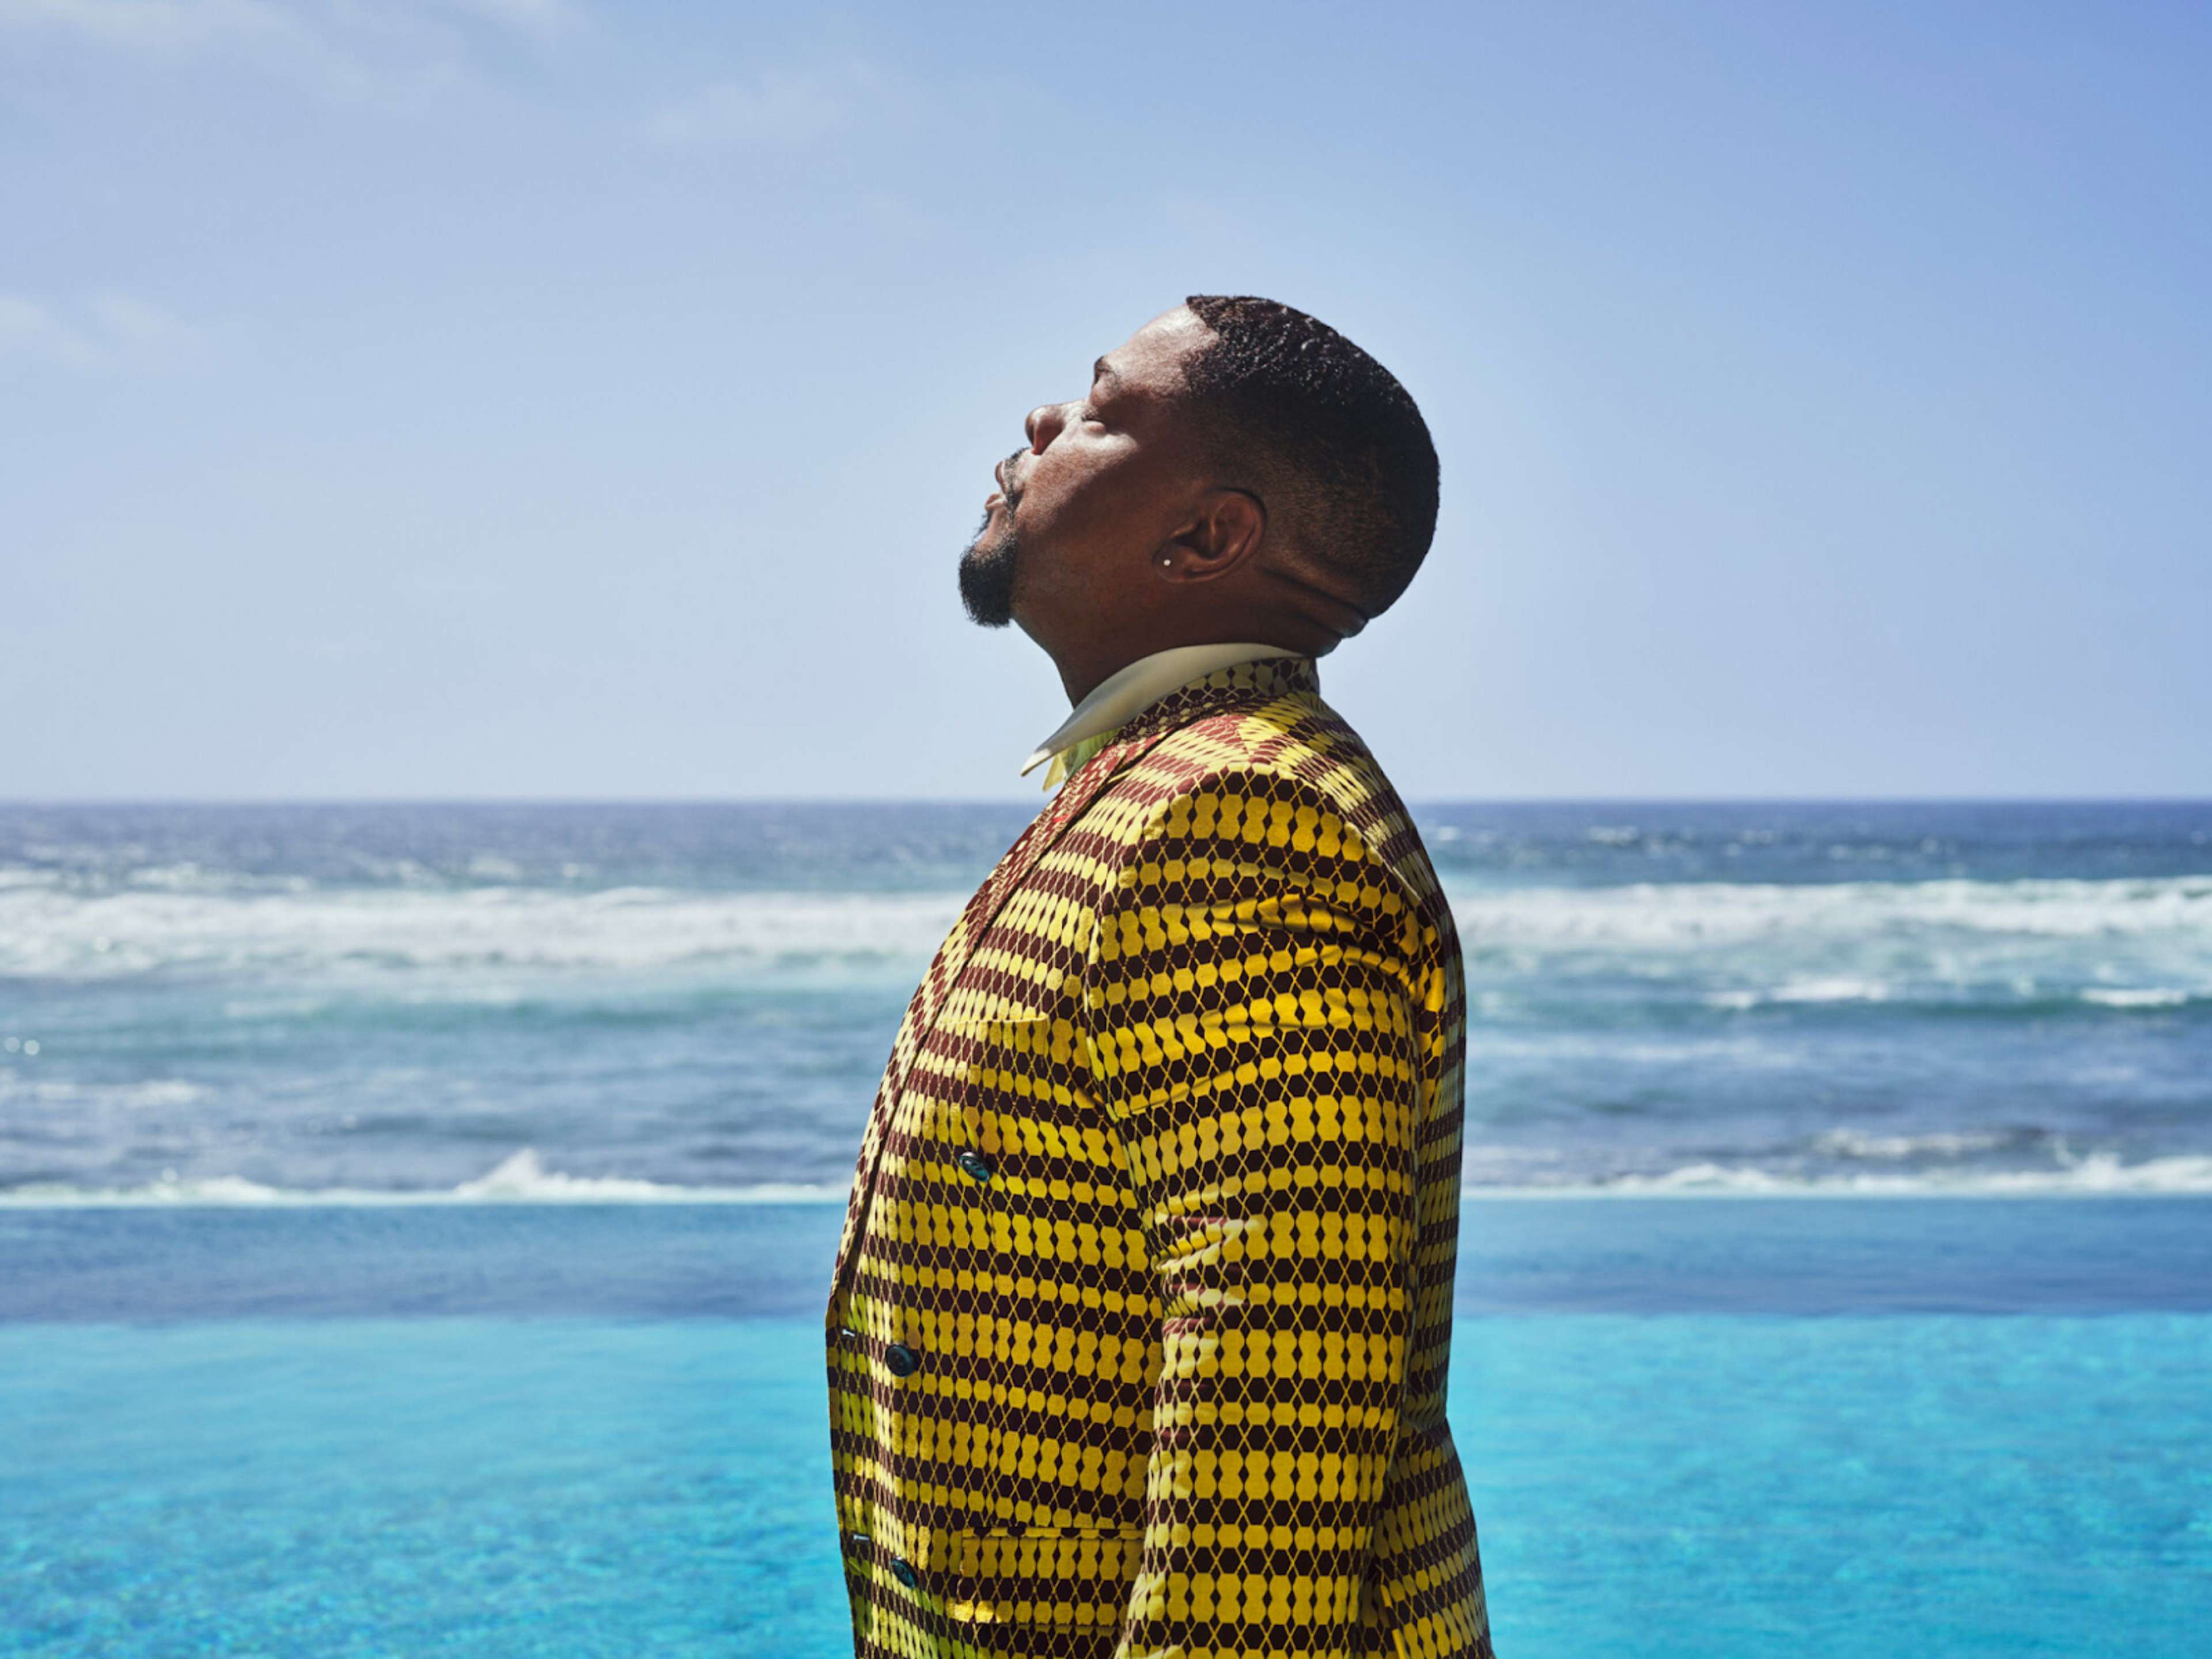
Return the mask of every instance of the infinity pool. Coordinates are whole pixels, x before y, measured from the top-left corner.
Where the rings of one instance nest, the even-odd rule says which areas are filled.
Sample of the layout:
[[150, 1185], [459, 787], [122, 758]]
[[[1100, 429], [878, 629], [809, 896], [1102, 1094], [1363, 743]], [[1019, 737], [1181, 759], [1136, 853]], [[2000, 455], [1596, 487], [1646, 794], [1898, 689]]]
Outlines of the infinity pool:
[[[12, 1210], [0, 1225], [0, 1656], [827, 1656], [849, 1651], [829, 1504], [814, 1297], [836, 1220], [827, 1207], [455, 1206], [289, 1211]], [[1469, 1210], [1452, 1417], [1475, 1490], [1499, 1651], [1510, 1659], [1611, 1656], [2186, 1655], [2212, 1651], [2212, 1212], [2203, 1200], [1597, 1200], [1488, 1201]]]

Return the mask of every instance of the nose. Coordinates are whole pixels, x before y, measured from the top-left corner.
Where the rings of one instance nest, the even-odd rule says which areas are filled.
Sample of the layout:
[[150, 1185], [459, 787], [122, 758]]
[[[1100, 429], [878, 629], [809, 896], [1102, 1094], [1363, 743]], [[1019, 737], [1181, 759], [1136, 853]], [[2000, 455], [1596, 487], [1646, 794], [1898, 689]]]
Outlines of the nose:
[[1033, 453], [1042, 453], [1068, 423], [1068, 405], [1065, 404], [1042, 404], [1032, 410], [1025, 419], [1024, 427]]

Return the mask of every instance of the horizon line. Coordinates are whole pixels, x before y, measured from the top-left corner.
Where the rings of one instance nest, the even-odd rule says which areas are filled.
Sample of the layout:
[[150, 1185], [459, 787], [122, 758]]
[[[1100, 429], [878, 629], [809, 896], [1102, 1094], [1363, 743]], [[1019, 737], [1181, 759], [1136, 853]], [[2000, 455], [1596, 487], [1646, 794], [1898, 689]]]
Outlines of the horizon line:
[[[0, 811], [15, 808], [367, 806], [879, 806], [1013, 807], [1028, 805], [1029, 797], [906, 795], [761, 794], [757, 795], [517, 794], [473, 795], [187, 795], [0, 796]], [[2212, 807], [2212, 794], [2121, 793], [2048, 794], [1577, 794], [1422, 795], [1401, 798], [1410, 806], [2073, 806], [2112, 805]]]

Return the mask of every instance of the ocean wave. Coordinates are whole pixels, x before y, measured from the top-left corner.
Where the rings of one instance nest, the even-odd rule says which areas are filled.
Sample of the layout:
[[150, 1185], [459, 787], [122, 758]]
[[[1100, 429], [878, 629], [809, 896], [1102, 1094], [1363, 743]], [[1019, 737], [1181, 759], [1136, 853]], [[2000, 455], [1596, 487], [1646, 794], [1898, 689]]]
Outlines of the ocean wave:
[[1713, 1195], [1919, 1197], [2212, 1194], [2212, 1152], [2179, 1149], [2131, 1153], [2111, 1144], [2084, 1146], [2066, 1133], [2022, 1122], [1884, 1132], [1844, 1125], [1815, 1132], [1790, 1144], [1736, 1152], [1650, 1150], [1638, 1165], [1596, 1172], [1562, 1146], [1468, 1142], [1463, 1191], [1470, 1196], [1619, 1196]]
[[545, 1169], [535, 1148], [525, 1147], [512, 1154], [484, 1176], [459, 1183], [451, 1190], [450, 1198], [465, 1201], [574, 1202], [585, 1201], [649, 1202], [685, 1201], [760, 1202], [811, 1202], [845, 1199], [846, 1189], [801, 1183], [773, 1183], [716, 1188], [691, 1187], [620, 1176], [576, 1176]]
[[458, 891], [369, 891], [234, 895], [137, 892], [88, 897], [36, 889], [0, 892], [0, 975], [89, 982], [171, 970], [293, 976], [313, 971], [545, 969], [634, 971], [705, 964], [758, 969], [821, 962], [849, 964], [925, 962], [957, 914], [965, 895], [763, 892], [713, 894], [630, 887], [581, 894], [515, 887]]
[[1897, 988], [1882, 981], [1843, 975], [1793, 979], [1771, 989], [1735, 989], [1707, 994], [1702, 1000], [1709, 1006], [1721, 1009], [1741, 1011], [1769, 1005], [1817, 1004], [1888, 1001]]
[[[1472, 970], [1601, 963], [1718, 983], [1706, 1000], [1722, 1009], [1911, 1000], [1919, 977], [1954, 983], [2027, 975], [2042, 995], [2094, 982], [2084, 1000], [2111, 1008], [2159, 1007], [2212, 994], [2212, 875], [2136, 880], [2042, 880], [1788, 884], [1696, 883], [1507, 890], [1454, 883], [1449, 888]], [[0, 976], [93, 982], [169, 971], [252, 976], [481, 969], [635, 971], [700, 966], [747, 971], [818, 964], [909, 968], [927, 960], [965, 900], [961, 892], [707, 891], [635, 886], [585, 892], [541, 887], [216, 890], [182, 866], [135, 889], [91, 894], [40, 884], [0, 885]]]
[[1686, 883], [1502, 890], [1449, 882], [1448, 890], [1462, 938], [1470, 947], [1560, 949], [1610, 946], [1644, 949], [1747, 943], [1771, 938], [1854, 939], [1936, 933], [2063, 939], [2174, 934], [2212, 943], [2212, 875], [2149, 879], [1870, 882], [1802, 884]]
[[[2045, 1169], [1948, 1168], [1905, 1170], [1808, 1172], [1699, 1160], [1658, 1172], [1624, 1174], [1595, 1180], [1560, 1179], [1468, 1184], [1462, 1190], [1468, 1199], [1612, 1197], [1931, 1197], [2212, 1196], [2212, 1155], [2182, 1153], [2127, 1163], [2115, 1153], [2094, 1152]], [[501, 1204], [836, 1204], [847, 1197], [842, 1185], [775, 1183], [743, 1186], [694, 1186], [619, 1176], [576, 1176], [546, 1169], [534, 1150], [524, 1147], [481, 1177], [436, 1189], [285, 1188], [236, 1176], [174, 1177], [128, 1188], [82, 1188], [60, 1184], [28, 1185], [0, 1191], [0, 1208], [274, 1207], [413, 1206]], [[1898, 1138], [1899, 1159], [1953, 1139], [1966, 1152], [1973, 1137]], [[1859, 1156], [1887, 1156], [1875, 1142], [1862, 1143]]]
[[2212, 1003], [2212, 989], [2077, 988], [2028, 979], [2010, 982], [1960, 982], [1934, 979], [1893, 982], [1834, 981], [1821, 984], [1792, 983], [1771, 989], [1734, 989], [1702, 993], [1698, 1000], [1707, 1007], [1734, 1013], [1794, 1006], [1893, 1004], [1896, 1013], [1907, 1016], [1989, 1015], [2050, 1017], [2097, 1011], [2167, 1012]]
[[1812, 1173], [1699, 1161], [1655, 1174], [1626, 1174], [1589, 1185], [1521, 1189], [1533, 1193], [1634, 1195], [1882, 1196], [1907, 1197], [1972, 1196], [2146, 1196], [2212, 1195], [2212, 1155], [2179, 1154], [2127, 1163], [2113, 1153], [2097, 1152], [2061, 1166], [2039, 1169], [1937, 1168], [1904, 1172], [1838, 1171]]
[[1935, 1158], [1956, 1158], [2003, 1150], [2021, 1148], [2050, 1139], [2041, 1130], [2004, 1129], [1941, 1132], [1919, 1134], [1877, 1135], [1845, 1127], [1823, 1132], [1813, 1139], [1813, 1150], [1828, 1158], [1890, 1162]]
[[2172, 988], [2092, 988], [2080, 992], [2081, 1000], [2094, 1005], [2120, 1009], [2162, 1009], [2183, 1006], [2191, 1001], [2196, 994], [2185, 989]]
[[778, 1204], [842, 1202], [845, 1188], [800, 1183], [766, 1183], [742, 1186], [693, 1186], [618, 1176], [576, 1176], [545, 1169], [535, 1149], [523, 1147], [484, 1175], [444, 1189], [284, 1188], [234, 1176], [179, 1177], [169, 1172], [155, 1182], [124, 1188], [85, 1188], [62, 1183], [35, 1183], [0, 1190], [0, 1208], [55, 1208], [230, 1206], [391, 1206], [507, 1203], [691, 1203]]
[[107, 1084], [64, 1079], [32, 1079], [16, 1072], [0, 1071], [0, 1102], [25, 1101], [44, 1105], [66, 1106], [80, 1110], [113, 1108], [128, 1111], [191, 1105], [208, 1098], [211, 1092], [206, 1086], [182, 1079], [158, 1079]]

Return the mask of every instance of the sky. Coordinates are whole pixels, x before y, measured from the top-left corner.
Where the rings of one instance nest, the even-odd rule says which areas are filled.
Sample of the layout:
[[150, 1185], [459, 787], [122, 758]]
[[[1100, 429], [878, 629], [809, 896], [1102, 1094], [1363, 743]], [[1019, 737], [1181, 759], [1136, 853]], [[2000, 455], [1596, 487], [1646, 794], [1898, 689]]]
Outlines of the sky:
[[616, 5], [584, 0], [0, 0], [0, 795], [13, 799], [1036, 798], [1018, 761], [1066, 711], [1052, 665], [1024, 636], [966, 622], [952, 572], [1029, 408], [1082, 393], [1091, 359], [1190, 292], [1261, 293], [1315, 313], [1389, 365], [1422, 405], [1442, 456], [1443, 512], [1427, 566], [1400, 605], [1322, 664], [1322, 685], [1411, 799], [2212, 795], [2212, 7], [2017, 3], [929, 6]]

